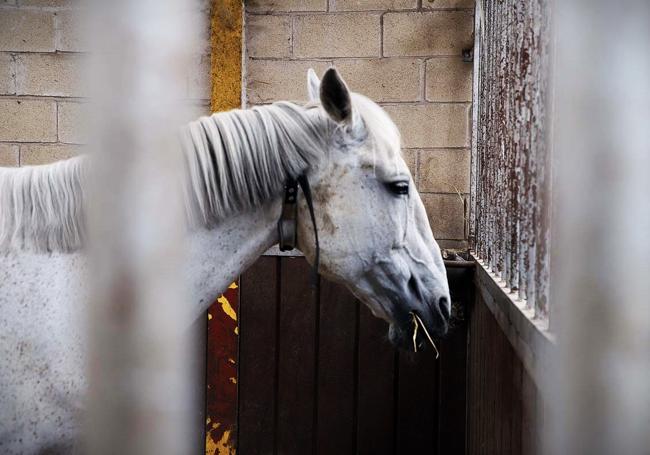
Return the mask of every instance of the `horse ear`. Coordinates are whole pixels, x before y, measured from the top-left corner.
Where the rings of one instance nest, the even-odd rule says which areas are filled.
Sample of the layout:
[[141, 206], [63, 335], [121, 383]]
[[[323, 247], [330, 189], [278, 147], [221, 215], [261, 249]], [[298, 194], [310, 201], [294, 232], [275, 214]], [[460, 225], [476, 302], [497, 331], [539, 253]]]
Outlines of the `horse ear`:
[[307, 85], [308, 91], [309, 101], [315, 101], [319, 99], [319, 93], [321, 81], [320, 80], [313, 69], [309, 68], [307, 75]]
[[348, 123], [352, 121], [352, 104], [349, 89], [335, 68], [331, 67], [325, 73], [320, 85], [320, 98], [322, 105], [325, 110], [334, 121], [340, 123]]

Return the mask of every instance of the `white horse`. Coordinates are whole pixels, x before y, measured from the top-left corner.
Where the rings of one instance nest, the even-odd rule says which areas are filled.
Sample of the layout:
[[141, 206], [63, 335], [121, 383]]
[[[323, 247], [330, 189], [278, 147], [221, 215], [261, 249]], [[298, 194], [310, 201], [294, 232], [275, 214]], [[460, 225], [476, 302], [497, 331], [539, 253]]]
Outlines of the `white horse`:
[[[433, 237], [424, 208], [401, 154], [399, 132], [386, 113], [369, 99], [351, 92], [333, 67], [319, 80], [312, 70], [308, 74], [309, 103], [305, 106], [282, 102], [267, 106], [215, 114], [190, 123], [183, 133], [187, 177], [184, 189], [189, 223], [187, 277], [197, 318], [236, 277], [278, 240], [277, 224], [281, 211], [283, 182], [304, 173], [311, 184], [317, 228], [320, 239], [320, 274], [345, 285], [377, 315], [390, 323], [389, 338], [398, 347], [413, 348], [414, 312], [429, 334], [444, 335], [450, 312], [449, 291], [442, 256]], [[85, 391], [84, 310], [88, 297], [82, 281], [88, 262], [84, 254], [83, 193], [86, 159], [80, 157], [50, 165], [0, 170], [0, 453], [38, 453], [48, 449], [67, 449], [78, 436]], [[298, 202], [298, 247], [312, 264], [315, 257], [314, 232], [304, 196]], [[419, 347], [426, 342], [421, 330], [416, 336]]]

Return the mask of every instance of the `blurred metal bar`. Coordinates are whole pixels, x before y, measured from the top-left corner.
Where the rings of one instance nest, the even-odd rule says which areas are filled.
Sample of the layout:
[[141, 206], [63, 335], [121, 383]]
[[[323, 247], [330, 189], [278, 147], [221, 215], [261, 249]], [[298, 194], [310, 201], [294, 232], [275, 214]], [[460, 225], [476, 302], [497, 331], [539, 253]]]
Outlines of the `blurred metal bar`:
[[650, 3], [643, 1], [567, 0], [557, 3], [556, 127], [554, 153], [556, 157], [557, 184], [554, 191], [557, 212], [553, 243], [552, 296], [560, 348], [558, 365], [551, 373], [554, 433], [548, 453], [631, 454], [647, 453], [650, 446], [650, 206], [647, 199], [650, 192], [650, 51]]
[[189, 324], [181, 270], [185, 219], [180, 190], [182, 159], [175, 135], [178, 125], [177, 113], [182, 112], [187, 60], [186, 50], [192, 48], [185, 34], [192, 28], [189, 22], [189, 4], [180, 0], [119, 0], [111, 2], [94, 2], [91, 13], [92, 31], [96, 40], [94, 52], [95, 119], [94, 154], [92, 158], [92, 196], [89, 214], [92, 273], [89, 334], [90, 340], [88, 415], [85, 434], [85, 454], [189, 454], [188, 445], [193, 442], [188, 433], [192, 401], [190, 391], [190, 356], [185, 331]]

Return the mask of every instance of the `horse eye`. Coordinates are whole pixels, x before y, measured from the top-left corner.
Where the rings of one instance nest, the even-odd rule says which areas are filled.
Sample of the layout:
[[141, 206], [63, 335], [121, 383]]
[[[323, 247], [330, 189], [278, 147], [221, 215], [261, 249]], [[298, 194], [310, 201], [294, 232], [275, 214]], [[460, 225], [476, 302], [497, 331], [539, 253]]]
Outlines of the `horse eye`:
[[398, 182], [393, 182], [387, 183], [387, 186], [390, 191], [394, 194], [399, 195], [407, 195], [409, 191], [409, 183], [405, 181], [396, 181]]

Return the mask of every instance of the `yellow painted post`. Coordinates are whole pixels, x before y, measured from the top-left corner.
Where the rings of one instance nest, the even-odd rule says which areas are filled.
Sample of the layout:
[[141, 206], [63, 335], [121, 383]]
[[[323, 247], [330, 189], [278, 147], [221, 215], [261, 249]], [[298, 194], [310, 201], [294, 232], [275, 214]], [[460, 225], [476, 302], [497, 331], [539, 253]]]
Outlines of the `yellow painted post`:
[[[206, 370], [207, 381], [206, 400], [206, 455], [232, 455], [236, 453], [237, 371], [238, 324], [237, 315], [239, 292], [237, 284], [233, 283], [228, 290], [208, 311], [207, 363]], [[241, 107], [242, 81], [242, 47], [243, 5], [241, 0], [213, 0], [211, 13], [211, 112], [228, 110]]]
[[242, 46], [243, 6], [241, 0], [214, 0], [211, 15], [211, 80], [212, 84], [211, 101], [211, 108], [213, 112], [241, 107], [242, 79]]

